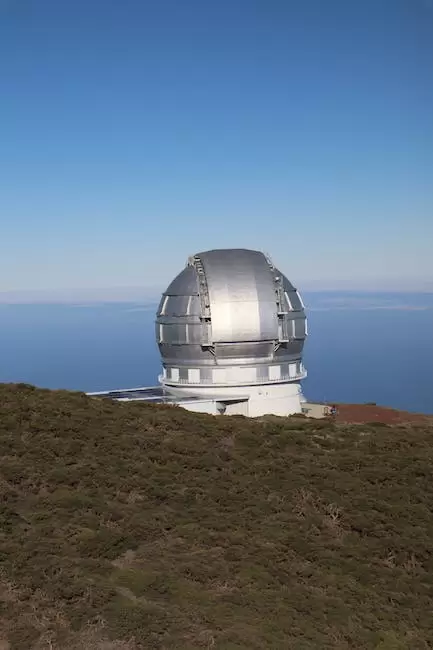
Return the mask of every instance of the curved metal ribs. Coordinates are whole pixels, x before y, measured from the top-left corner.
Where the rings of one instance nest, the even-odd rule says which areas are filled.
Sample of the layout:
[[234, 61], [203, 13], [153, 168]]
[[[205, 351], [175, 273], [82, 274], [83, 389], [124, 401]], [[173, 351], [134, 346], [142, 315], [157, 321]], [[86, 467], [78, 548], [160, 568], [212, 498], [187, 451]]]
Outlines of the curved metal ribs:
[[201, 313], [200, 318], [202, 325], [202, 339], [201, 343], [202, 347], [211, 348], [213, 349], [211, 326], [211, 314], [209, 294], [206, 276], [202, 262], [199, 256], [195, 254], [190, 261], [196, 271], [198, 279], [199, 289], [199, 295], [201, 306]]

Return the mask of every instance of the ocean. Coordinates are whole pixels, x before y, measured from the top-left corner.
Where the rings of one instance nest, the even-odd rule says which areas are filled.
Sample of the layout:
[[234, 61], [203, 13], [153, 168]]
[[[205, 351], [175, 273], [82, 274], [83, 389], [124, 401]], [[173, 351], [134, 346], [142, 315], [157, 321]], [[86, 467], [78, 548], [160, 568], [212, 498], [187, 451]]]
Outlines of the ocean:
[[[316, 401], [364, 403], [370, 402], [416, 412], [433, 413], [433, 294], [321, 292], [305, 292], [303, 296], [307, 309], [309, 335], [305, 348], [304, 362], [309, 376], [302, 384], [307, 399]], [[108, 302], [87, 304], [0, 304], [0, 382], [24, 382], [43, 387], [89, 391], [155, 385], [160, 371], [159, 355], [154, 339], [155, 304]]]

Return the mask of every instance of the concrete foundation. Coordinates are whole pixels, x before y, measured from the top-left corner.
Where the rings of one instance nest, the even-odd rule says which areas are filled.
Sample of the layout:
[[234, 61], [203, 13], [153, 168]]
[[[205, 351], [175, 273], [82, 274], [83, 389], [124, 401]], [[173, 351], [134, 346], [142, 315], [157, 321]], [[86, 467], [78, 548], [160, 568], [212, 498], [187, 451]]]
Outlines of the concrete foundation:
[[[302, 394], [300, 382], [268, 384], [257, 386], [227, 387], [205, 387], [195, 386], [194, 388], [165, 385], [168, 391], [176, 396], [183, 397], [181, 406], [189, 410], [196, 410], [200, 408], [201, 412], [213, 412], [213, 408], [210, 403], [214, 401], [218, 403], [217, 412], [228, 415], [239, 414], [251, 417], [257, 417], [269, 414], [284, 416], [302, 412]], [[209, 398], [209, 410], [206, 411], [205, 403], [190, 403], [185, 400], [188, 394], [205, 399]]]

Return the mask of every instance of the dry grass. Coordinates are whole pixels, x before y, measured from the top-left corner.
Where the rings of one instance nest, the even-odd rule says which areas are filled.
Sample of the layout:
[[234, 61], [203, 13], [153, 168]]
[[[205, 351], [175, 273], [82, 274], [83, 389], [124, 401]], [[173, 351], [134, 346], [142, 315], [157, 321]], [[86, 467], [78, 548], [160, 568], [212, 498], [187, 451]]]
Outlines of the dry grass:
[[340, 649], [413, 650], [433, 647], [433, 525], [432, 426], [427, 422], [419, 425], [387, 426], [348, 425], [297, 418], [265, 418], [255, 421], [240, 417], [221, 418], [191, 414], [178, 408], [135, 404], [116, 404], [71, 393], [44, 391], [24, 386], [4, 385], [0, 387], [0, 607], [0, 649], [7, 650], [67, 650], [206, 649]]

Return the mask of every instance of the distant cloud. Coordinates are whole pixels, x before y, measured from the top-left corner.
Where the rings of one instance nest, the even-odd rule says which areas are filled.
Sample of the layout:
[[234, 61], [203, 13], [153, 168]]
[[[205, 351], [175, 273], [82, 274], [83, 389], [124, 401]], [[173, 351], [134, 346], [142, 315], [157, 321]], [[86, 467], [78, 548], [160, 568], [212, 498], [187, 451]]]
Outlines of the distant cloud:
[[90, 304], [108, 302], [119, 302], [143, 304], [159, 300], [161, 294], [160, 290], [141, 287], [116, 287], [112, 288], [74, 289], [55, 290], [9, 291], [0, 292], [0, 304], [16, 304], [49, 303], [70, 304], [76, 307]]
[[433, 293], [429, 293], [387, 294], [376, 292], [360, 294], [343, 292], [336, 292], [330, 295], [330, 292], [316, 292], [309, 294], [307, 292], [304, 299], [307, 304], [308, 311], [367, 310], [386, 310], [409, 311], [423, 311], [433, 309]]
[[395, 305], [377, 305], [363, 306], [351, 304], [346, 304], [348, 305], [343, 305], [323, 307], [312, 307], [308, 308], [308, 311], [325, 311], [348, 310], [356, 310], [358, 311], [365, 310], [369, 311], [374, 310], [386, 310], [409, 311], [423, 311], [433, 309], [433, 306], [429, 306]]
[[152, 302], [145, 305], [141, 306], [132, 307], [125, 310], [129, 313], [134, 312], [144, 312], [153, 311], [155, 308], [157, 303], [156, 302]]
[[[108, 288], [17, 291], [0, 291], [0, 304], [63, 304], [75, 308], [84, 308], [90, 305], [102, 305], [106, 303], [125, 303], [126, 311], [147, 311], [154, 308], [160, 299], [162, 289], [145, 287], [114, 287]], [[309, 311], [352, 310], [395, 310], [416, 311], [433, 309], [433, 286], [431, 291], [401, 291], [397, 292], [342, 290], [301, 289], [302, 295]]]
[[417, 293], [425, 292], [428, 293], [433, 293], [433, 280], [422, 278], [403, 278], [383, 279], [379, 278], [349, 279], [344, 278], [323, 280], [304, 280], [302, 278], [296, 281], [301, 292], [324, 292], [328, 291], [333, 292], [367, 292], [371, 294], [382, 292]]

